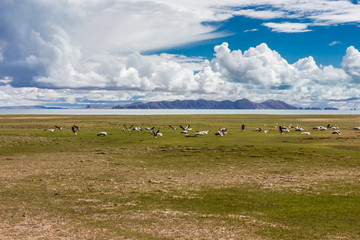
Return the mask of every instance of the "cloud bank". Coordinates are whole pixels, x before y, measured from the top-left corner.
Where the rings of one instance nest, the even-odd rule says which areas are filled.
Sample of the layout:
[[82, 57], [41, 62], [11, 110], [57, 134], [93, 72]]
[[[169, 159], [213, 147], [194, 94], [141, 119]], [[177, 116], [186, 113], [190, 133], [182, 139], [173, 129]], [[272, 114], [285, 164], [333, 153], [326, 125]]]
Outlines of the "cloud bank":
[[[243, 16], [265, 20], [263, 25], [277, 32], [293, 33], [311, 31], [312, 26], [326, 26], [347, 23], [360, 23], [360, 5], [353, 4], [349, 1], [301, 1], [294, 4], [289, 0], [270, 1], [258, 0], [191, 1], [187, 0], [172, 1], [158, 0], [94, 0], [88, 1], [48, 0], [6, 0], [0, 2], [0, 99], [2, 105], [23, 105], [43, 103], [71, 103], [89, 101], [109, 101], [177, 99], [228, 99], [233, 100], [244, 97], [254, 100], [262, 100], [271, 98], [285, 100], [290, 103], [325, 102], [330, 99], [337, 100], [360, 97], [358, 86], [360, 82], [360, 55], [358, 50], [351, 46], [347, 49], [342, 62], [342, 69], [331, 66], [318, 66], [311, 56], [299, 60], [291, 65], [277, 52], [271, 49], [264, 43], [244, 51], [230, 49], [227, 42], [214, 47], [214, 59], [205, 60], [200, 57], [190, 57], [167, 54], [147, 55], [140, 52], [160, 50], [208, 39], [219, 38], [231, 33], [217, 31], [217, 24], [236, 16]], [[283, 19], [275, 23], [274, 19]]]
[[289, 64], [279, 53], [271, 49], [264, 43], [243, 52], [239, 50], [230, 50], [229, 45], [225, 42], [222, 44], [214, 47], [214, 58], [209, 61], [201, 59], [186, 59], [186, 57], [166, 54], [156, 55], [143, 55], [137, 52], [120, 58], [115, 61], [93, 62], [87, 67], [82, 66], [85, 72], [80, 72], [67, 62], [61, 67], [52, 66], [48, 77], [36, 77], [33, 81], [38, 87], [29, 87], [15, 88], [11, 86], [12, 78], [5, 78], [0, 81], [0, 99], [4, 101], [15, 95], [21, 95], [16, 101], [24, 101], [22, 105], [35, 101], [39, 103], [56, 101], [74, 103], [85, 98], [92, 101], [107, 101], [158, 100], [189, 99], [226, 99], [233, 100], [245, 97], [259, 101], [271, 98], [283, 100], [293, 104], [325, 103], [331, 100], [339, 107], [344, 99], [353, 98], [359, 98], [360, 94], [359, 86], [360, 82], [360, 52], [351, 45], [347, 50], [342, 63], [343, 68], [335, 68], [331, 66], [318, 66], [312, 56], [298, 60], [293, 64]]

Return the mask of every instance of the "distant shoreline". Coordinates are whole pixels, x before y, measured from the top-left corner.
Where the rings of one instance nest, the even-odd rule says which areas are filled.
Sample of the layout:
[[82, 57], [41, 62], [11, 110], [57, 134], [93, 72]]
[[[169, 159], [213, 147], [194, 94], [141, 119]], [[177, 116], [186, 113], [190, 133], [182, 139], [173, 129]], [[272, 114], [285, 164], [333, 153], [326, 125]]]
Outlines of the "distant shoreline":
[[284, 110], [262, 109], [192, 109], [0, 109], [0, 115], [252, 115], [321, 115], [360, 115], [360, 110], [302, 110], [298, 109], [294, 110]]

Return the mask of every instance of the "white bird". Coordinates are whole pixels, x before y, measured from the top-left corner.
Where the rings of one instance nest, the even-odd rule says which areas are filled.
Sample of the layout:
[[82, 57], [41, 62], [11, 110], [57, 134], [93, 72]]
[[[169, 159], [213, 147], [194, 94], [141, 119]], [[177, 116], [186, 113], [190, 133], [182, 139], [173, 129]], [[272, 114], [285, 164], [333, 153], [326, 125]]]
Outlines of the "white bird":
[[145, 129], [149, 131], [150, 132], [155, 128], [153, 127], [146, 127]]
[[322, 131], [326, 130], [328, 129], [323, 126], [314, 126], [313, 129], [314, 129]]
[[54, 132], [56, 130], [54, 129], [46, 129], [46, 131]]
[[164, 136], [162, 135], [164, 134], [160, 133], [160, 130], [158, 130], [155, 132], [153, 131], [151, 132], [154, 139], [157, 138], [158, 134], [160, 136]]
[[99, 136], [106, 136], [107, 134], [107, 132], [100, 132], [96, 135]]
[[263, 130], [264, 133], [266, 133], [270, 131], [272, 129], [270, 129]]
[[188, 124], [185, 128], [180, 125], [180, 129], [181, 128], [185, 131], [189, 131], [193, 129], [189, 127], [191, 126], [189, 125]]
[[132, 129], [139, 132], [142, 131], [142, 128], [140, 127], [135, 127]]
[[180, 124], [180, 127], [183, 131], [181, 133], [186, 135], [187, 136], [188, 135], [188, 131], [192, 130], [192, 128], [190, 128], [190, 125], [185, 126], [187, 127], [182, 127]]
[[193, 135], [195, 136], [207, 134], [211, 131], [209, 130], [205, 130], [207, 131], [198, 131]]
[[354, 127], [353, 130], [360, 130], [360, 127]]
[[299, 134], [310, 135], [312, 134], [309, 132], [302, 132]]
[[298, 126], [298, 125], [295, 127], [295, 131], [303, 131], [304, 129]]
[[291, 131], [287, 128], [289, 127], [284, 126], [283, 128], [282, 126], [282, 132], [289, 132]]
[[220, 130], [215, 133], [215, 135], [224, 136], [222, 135], [227, 134], [227, 129], [225, 128], [221, 128]]
[[341, 135], [341, 134], [340, 130], [336, 130], [332, 132], [332, 134], [336, 134]]
[[252, 131], [256, 131], [261, 132], [263, 130], [261, 128], [257, 128]]

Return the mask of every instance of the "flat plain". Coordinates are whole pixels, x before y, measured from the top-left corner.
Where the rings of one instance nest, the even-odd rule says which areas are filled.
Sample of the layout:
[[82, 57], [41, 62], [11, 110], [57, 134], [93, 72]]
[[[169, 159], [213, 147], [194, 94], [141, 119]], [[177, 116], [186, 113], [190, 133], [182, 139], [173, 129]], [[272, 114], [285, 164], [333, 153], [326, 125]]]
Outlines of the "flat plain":
[[[360, 239], [360, 130], [354, 130], [360, 123], [360, 115], [175, 115], [131, 116], [1, 115], [0, 123], [0, 239]], [[291, 128], [289, 133], [280, 134], [277, 127], [281, 126], [300, 126], [312, 135], [306, 135]], [[313, 126], [325, 126], [329, 124], [340, 129], [341, 134], [332, 134], [333, 130], [314, 130]], [[153, 126], [164, 134], [155, 138], [144, 128]], [[185, 126], [189, 124], [192, 129], [187, 137], [181, 133], [180, 125]], [[123, 130], [123, 125], [143, 128], [141, 132]], [[221, 128], [227, 128], [227, 134], [221, 137], [214, 134]], [[211, 130], [208, 134], [193, 136], [195, 131]], [[74, 124], [80, 127], [75, 136], [70, 129]], [[270, 129], [268, 133], [252, 131], [257, 128]], [[51, 132], [55, 125], [64, 127], [62, 131], [58, 130]], [[106, 131], [108, 136], [96, 136], [101, 131]], [[174, 132], [168, 125], [178, 126]], [[241, 132], [242, 123], [247, 127]]]

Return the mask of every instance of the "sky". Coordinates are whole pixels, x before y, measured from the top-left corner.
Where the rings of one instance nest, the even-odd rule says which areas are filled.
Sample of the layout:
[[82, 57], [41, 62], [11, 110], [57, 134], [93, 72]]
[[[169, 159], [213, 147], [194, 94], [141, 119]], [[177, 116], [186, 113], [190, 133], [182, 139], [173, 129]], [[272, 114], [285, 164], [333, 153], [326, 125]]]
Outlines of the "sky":
[[337, 107], [341, 109], [360, 108], [360, 5], [358, 0], [273, 0], [200, 0], [194, 1], [182, 0], [0, 0], [0, 106], [29, 106], [33, 105], [67, 107], [81, 107], [91, 104], [114, 105], [138, 101], [142, 102], [180, 99], [235, 100], [245, 98], [257, 102], [270, 99], [281, 100], [298, 107]]

